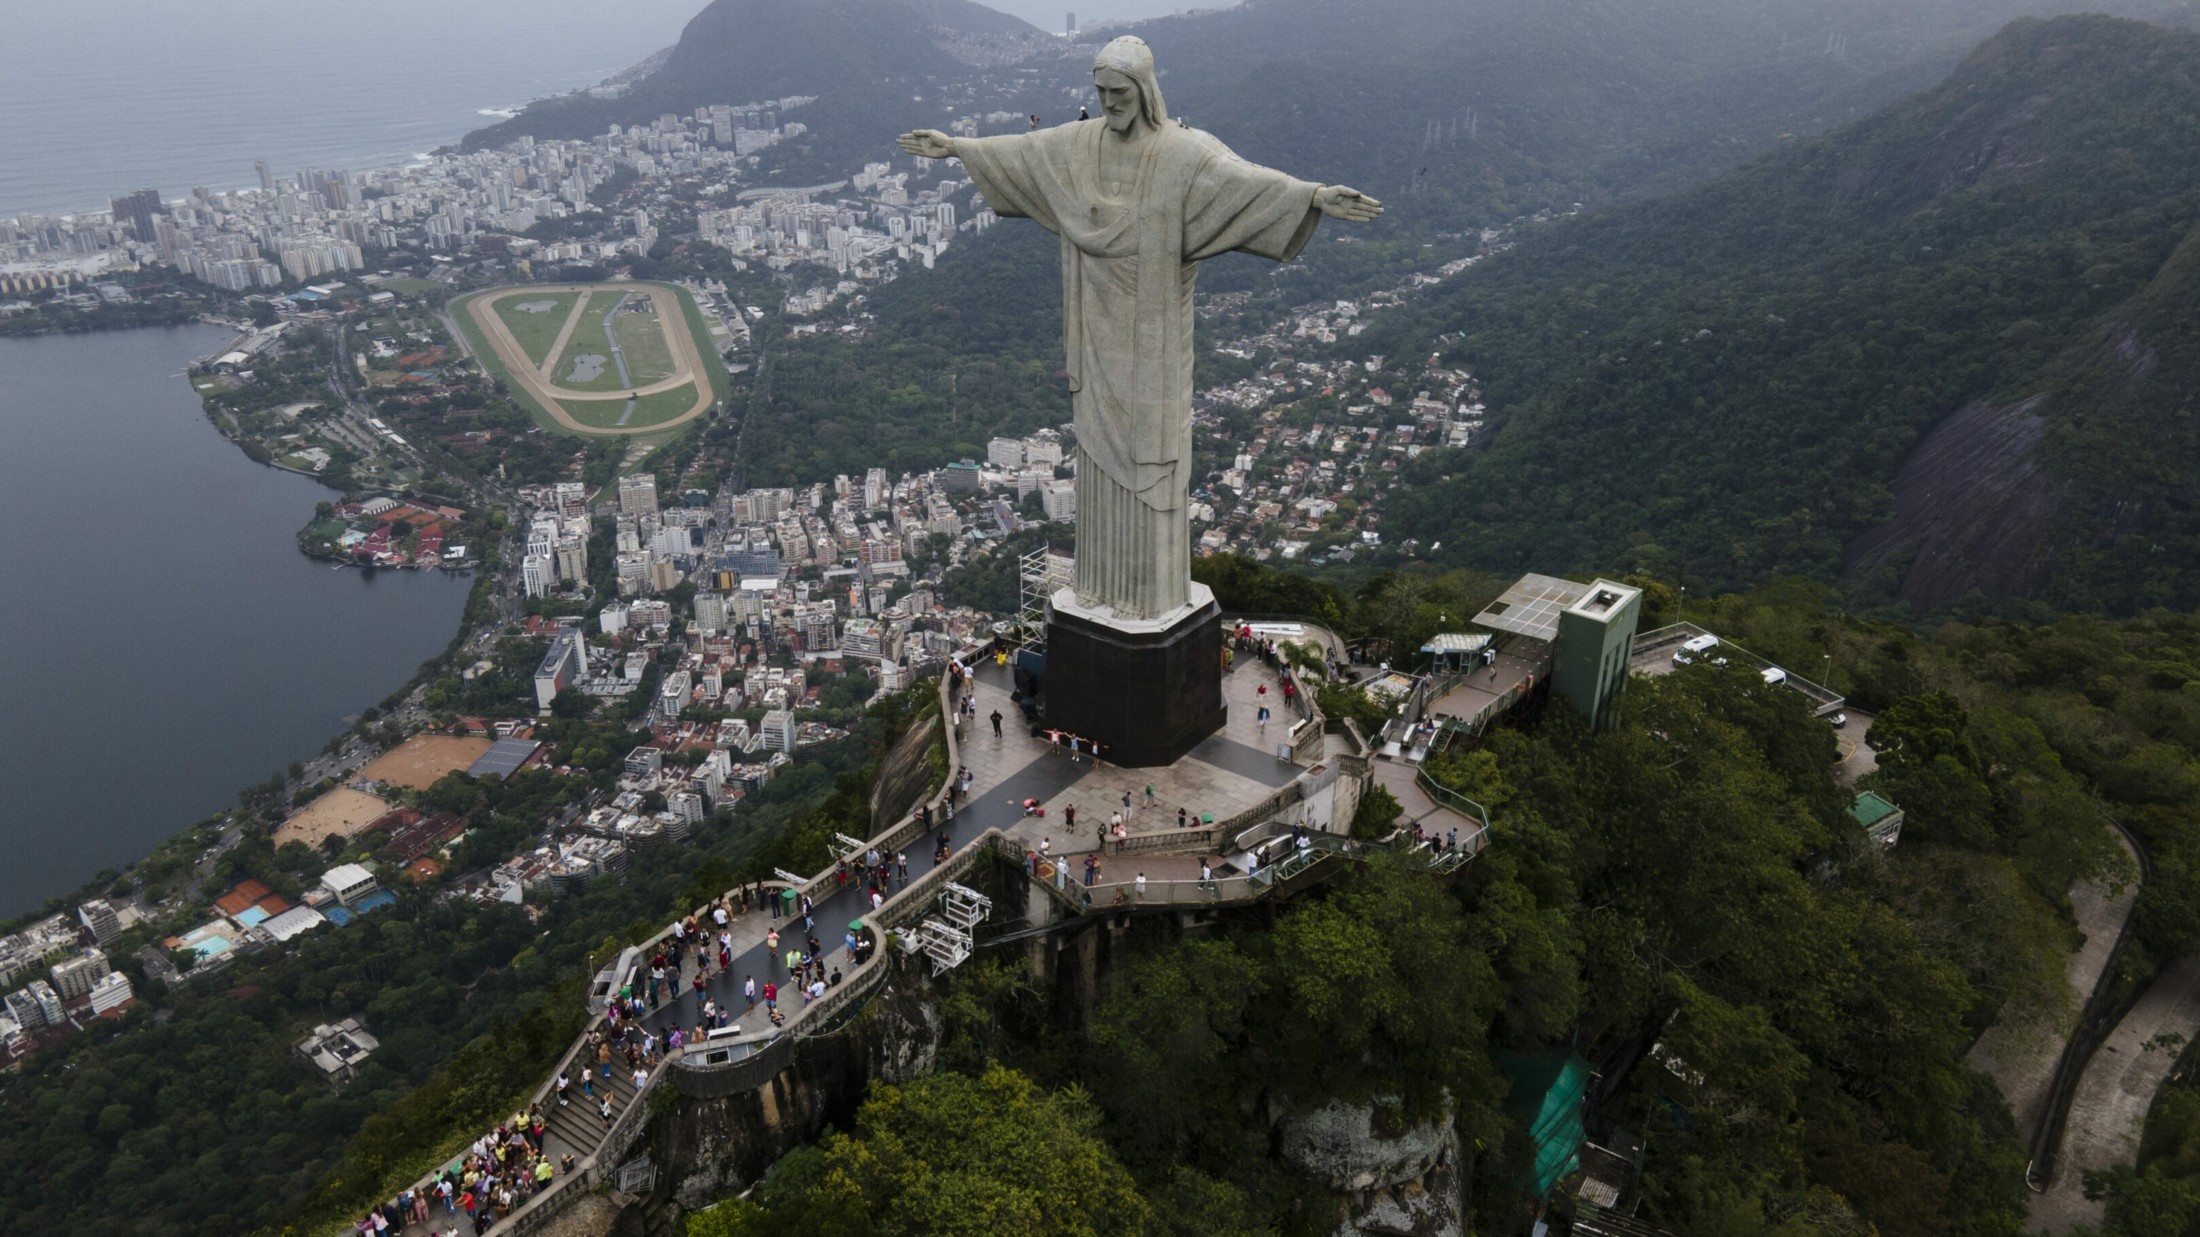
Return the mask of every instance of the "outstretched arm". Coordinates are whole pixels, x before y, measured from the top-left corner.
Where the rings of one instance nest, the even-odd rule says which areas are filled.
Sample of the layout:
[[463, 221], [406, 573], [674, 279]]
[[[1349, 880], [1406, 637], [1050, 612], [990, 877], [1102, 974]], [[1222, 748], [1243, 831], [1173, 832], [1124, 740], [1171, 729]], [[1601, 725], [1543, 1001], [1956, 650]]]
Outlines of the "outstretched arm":
[[938, 159], [956, 157], [955, 140], [947, 134], [939, 131], [926, 129], [902, 134], [897, 139], [898, 145], [906, 152], [916, 156]]
[[1350, 222], [1368, 222], [1381, 215], [1384, 209], [1379, 201], [1352, 188], [1336, 185], [1325, 185], [1315, 193], [1313, 205], [1326, 215]]

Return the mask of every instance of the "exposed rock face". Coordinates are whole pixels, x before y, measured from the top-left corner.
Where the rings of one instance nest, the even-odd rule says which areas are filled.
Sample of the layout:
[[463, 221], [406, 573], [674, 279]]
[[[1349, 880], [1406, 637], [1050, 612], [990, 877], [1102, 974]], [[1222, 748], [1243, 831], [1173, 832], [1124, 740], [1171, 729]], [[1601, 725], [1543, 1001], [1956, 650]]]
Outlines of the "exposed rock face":
[[936, 1070], [941, 1018], [921, 983], [896, 986], [898, 979], [841, 1029], [803, 1041], [789, 1066], [760, 1088], [718, 1099], [685, 1101], [652, 1125], [649, 1145], [660, 1167], [658, 1193], [685, 1210], [696, 1208], [750, 1185], [787, 1150], [820, 1137], [828, 1127], [850, 1125], [871, 1079], [902, 1083]]
[[1353, 1104], [1337, 1101], [1312, 1110], [1287, 1116], [1281, 1122], [1282, 1150], [1285, 1160], [1344, 1196], [1336, 1237], [1458, 1237], [1465, 1233], [1463, 1192], [1457, 1170], [1458, 1153], [1449, 1104], [1435, 1119], [1409, 1124], [1401, 1118], [1396, 1097], [1384, 1097], [1372, 1102]]
[[1918, 441], [1893, 482], [1894, 516], [1888, 522], [1855, 538], [1847, 549], [1852, 576], [1891, 567], [1902, 571], [1898, 594], [1923, 611], [1949, 606], [1975, 590], [1989, 597], [2032, 596], [2046, 579], [2048, 528], [2062, 507], [2069, 488], [2041, 468], [2037, 453], [2046, 425], [2037, 397], [2003, 409], [1975, 401], [1944, 418]]

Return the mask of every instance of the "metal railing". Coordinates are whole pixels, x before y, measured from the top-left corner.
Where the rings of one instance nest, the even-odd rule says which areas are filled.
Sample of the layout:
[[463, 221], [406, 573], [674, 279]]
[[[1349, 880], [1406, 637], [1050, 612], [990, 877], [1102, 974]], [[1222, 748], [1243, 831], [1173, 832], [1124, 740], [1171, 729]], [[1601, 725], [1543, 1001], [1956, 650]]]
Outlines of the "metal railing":
[[1438, 782], [1422, 767], [1415, 770], [1414, 785], [1439, 805], [1477, 823], [1478, 827], [1474, 832], [1477, 839], [1487, 834], [1490, 827], [1490, 819], [1486, 808], [1465, 795]]
[[[1782, 674], [1780, 685], [1790, 688], [1810, 701], [1814, 714], [1823, 715], [1838, 711], [1845, 703], [1845, 697], [1826, 686], [1815, 682], [1719, 636], [1720, 644], [1705, 653], [1705, 657], [1738, 659], [1761, 672], [1778, 668]], [[1658, 651], [1694, 637], [1714, 634], [1693, 623], [1680, 622], [1637, 634], [1633, 646], [1633, 657], [1639, 658], [1646, 653]]]

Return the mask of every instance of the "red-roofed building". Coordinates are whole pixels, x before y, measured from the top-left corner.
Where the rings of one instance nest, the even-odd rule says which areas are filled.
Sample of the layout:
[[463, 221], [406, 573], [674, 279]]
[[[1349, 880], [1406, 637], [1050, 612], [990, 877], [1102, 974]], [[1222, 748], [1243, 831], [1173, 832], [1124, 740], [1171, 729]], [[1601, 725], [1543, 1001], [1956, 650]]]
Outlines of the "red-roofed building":
[[214, 906], [224, 914], [233, 917], [244, 912], [273, 892], [259, 880], [249, 878], [240, 882], [229, 891], [215, 900]]
[[440, 812], [422, 819], [418, 819], [391, 834], [388, 848], [400, 863], [410, 863], [439, 848], [465, 831], [467, 823], [464, 817], [450, 812]]

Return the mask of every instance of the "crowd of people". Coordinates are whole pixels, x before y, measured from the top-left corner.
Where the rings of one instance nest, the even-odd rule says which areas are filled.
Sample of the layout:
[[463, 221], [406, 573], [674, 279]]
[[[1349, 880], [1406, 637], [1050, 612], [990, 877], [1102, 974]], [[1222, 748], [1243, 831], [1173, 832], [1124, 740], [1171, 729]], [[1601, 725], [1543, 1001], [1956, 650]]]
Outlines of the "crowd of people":
[[[577, 1170], [576, 1158], [570, 1152], [553, 1160], [546, 1147], [546, 1119], [539, 1103], [479, 1138], [456, 1163], [426, 1182], [407, 1190], [362, 1218], [355, 1227], [363, 1237], [401, 1232], [407, 1225], [448, 1224], [435, 1231], [453, 1237], [468, 1227], [478, 1237], [560, 1178]], [[603, 1102], [606, 1113], [610, 1108], [608, 1096]]]

